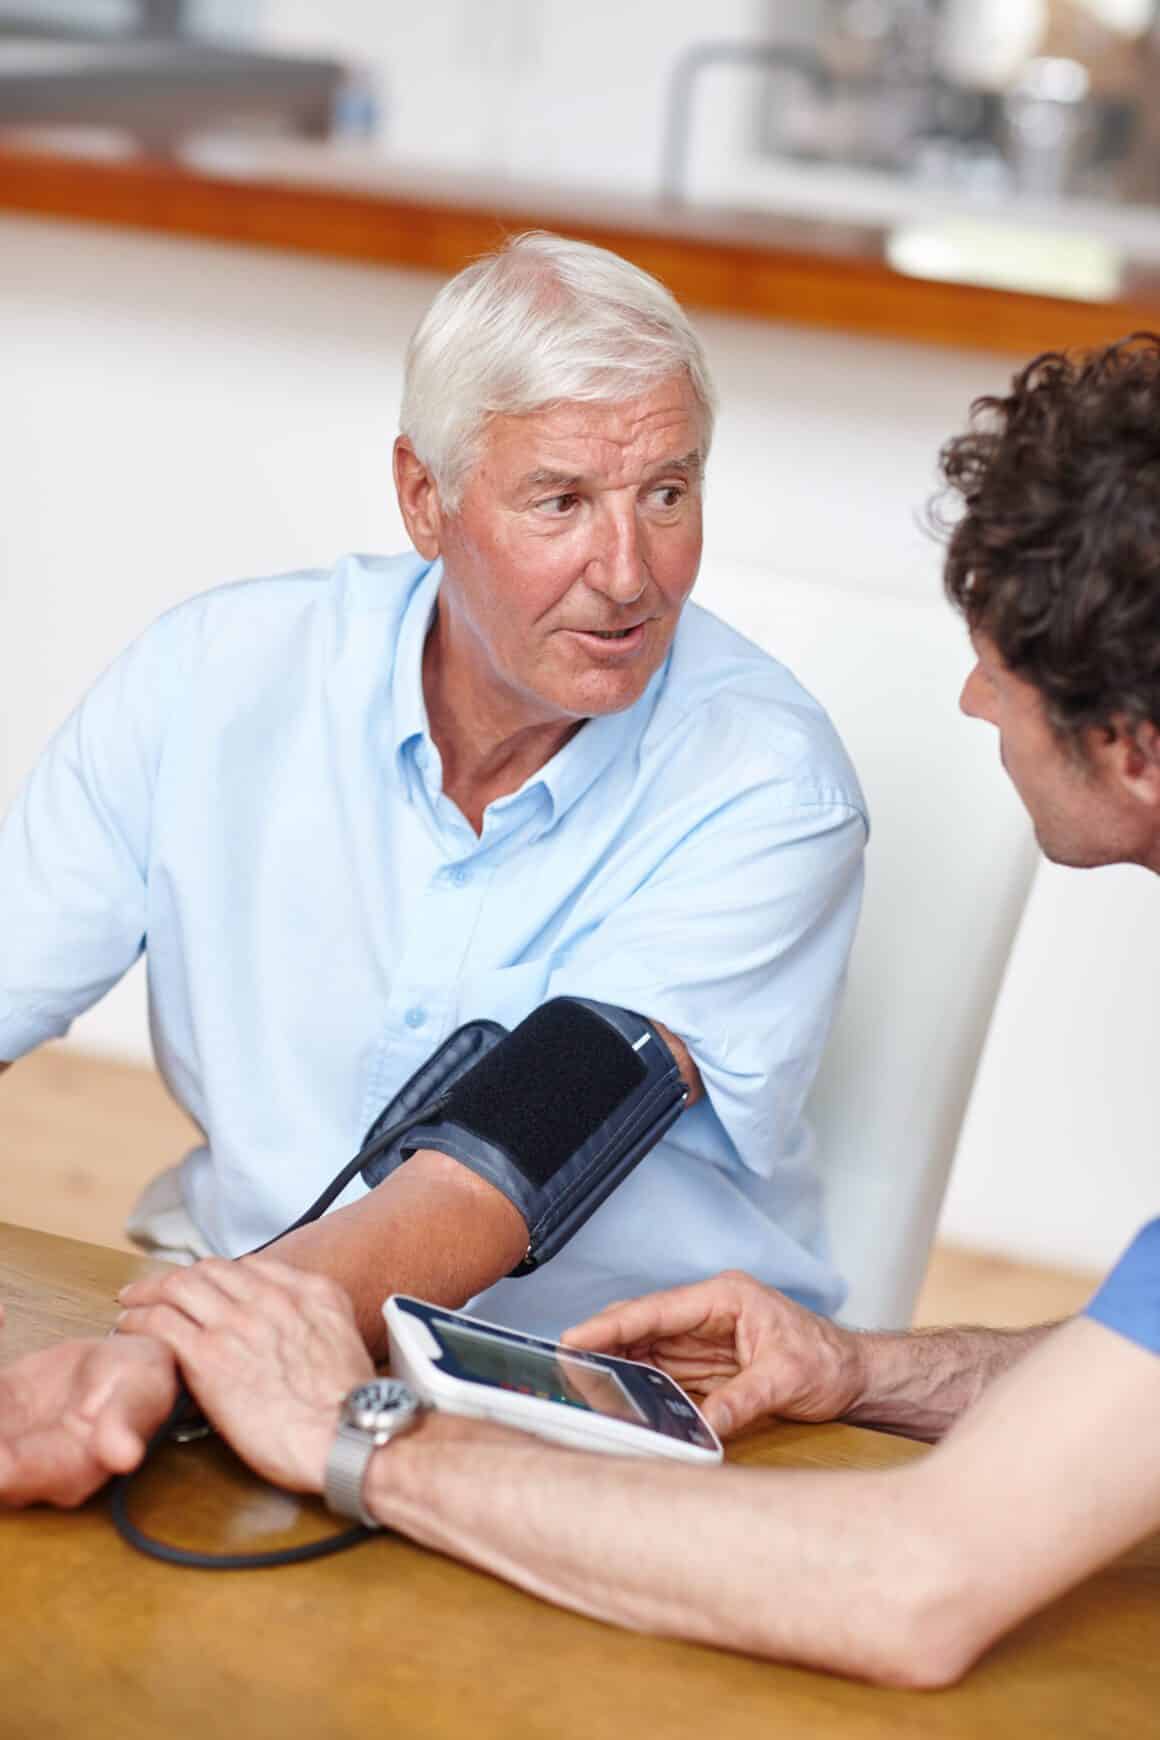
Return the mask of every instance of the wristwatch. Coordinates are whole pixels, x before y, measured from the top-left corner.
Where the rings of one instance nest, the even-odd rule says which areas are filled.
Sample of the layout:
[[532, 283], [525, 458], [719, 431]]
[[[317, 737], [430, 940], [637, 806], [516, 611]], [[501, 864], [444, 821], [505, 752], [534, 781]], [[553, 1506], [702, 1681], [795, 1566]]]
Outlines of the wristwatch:
[[323, 1494], [326, 1505], [334, 1513], [359, 1520], [366, 1528], [377, 1529], [382, 1526], [363, 1506], [362, 1492], [367, 1466], [373, 1453], [392, 1439], [415, 1427], [426, 1405], [404, 1382], [391, 1378], [375, 1378], [352, 1389], [344, 1400], [336, 1435], [327, 1460]]

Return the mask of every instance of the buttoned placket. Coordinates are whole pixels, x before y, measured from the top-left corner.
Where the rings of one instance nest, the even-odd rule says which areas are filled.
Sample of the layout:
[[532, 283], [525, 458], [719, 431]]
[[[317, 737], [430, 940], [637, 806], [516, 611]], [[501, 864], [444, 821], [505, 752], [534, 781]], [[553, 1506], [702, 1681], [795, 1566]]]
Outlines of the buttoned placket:
[[441, 763], [435, 747], [424, 736], [413, 745], [409, 792], [444, 857], [407, 909], [405, 945], [396, 962], [380, 1040], [369, 1067], [362, 1111], [362, 1129], [367, 1128], [394, 1094], [434, 1052], [456, 1025], [459, 981], [469, 967], [489, 886], [513, 853], [525, 849], [536, 836], [543, 809], [550, 807], [541, 788], [533, 786], [494, 803], [484, 815], [482, 834], [477, 837], [462, 814], [440, 789]]

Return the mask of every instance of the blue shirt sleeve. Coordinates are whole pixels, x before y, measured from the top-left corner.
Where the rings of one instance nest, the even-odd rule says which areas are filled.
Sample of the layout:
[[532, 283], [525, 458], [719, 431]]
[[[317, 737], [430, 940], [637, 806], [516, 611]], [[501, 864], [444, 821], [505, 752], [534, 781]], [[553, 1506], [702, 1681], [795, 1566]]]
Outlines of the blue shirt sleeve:
[[5, 917], [0, 987], [0, 1058], [11, 1062], [43, 1041], [64, 1034], [75, 1017], [101, 997], [132, 965], [145, 945], [149, 854], [154, 790], [168, 716], [185, 665], [191, 610], [181, 605], [154, 624], [112, 664], [54, 736], [0, 827], [0, 903]]
[[729, 1144], [722, 1150], [700, 1106], [683, 1120], [683, 1131], [699, 1150], [726, 1165], [734, 1157], [757, 1176], [767, 1177], [801, 1147], [802, 1114], [842, 985], [860, 906], [866, 823], [842, 796], [797, 788], [778, 793], [768, 786], [739, 795], [705, 817], [689, 839], [552, 975], [547, 993], [587, 996], [632, 1009], [661, 1022], [685, 1043], [700, 1071], [709, 1103]]
[[1160, 1217], [1142, 1228], [1087, 1307], [1085, 1314], [1154, 1353], [1160, 1354]]

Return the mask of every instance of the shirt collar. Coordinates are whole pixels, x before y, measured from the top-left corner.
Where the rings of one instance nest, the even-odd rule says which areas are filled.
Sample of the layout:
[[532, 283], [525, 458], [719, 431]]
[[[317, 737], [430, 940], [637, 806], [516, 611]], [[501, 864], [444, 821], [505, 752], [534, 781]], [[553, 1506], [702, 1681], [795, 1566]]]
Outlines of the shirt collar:
[[[574, 737], [514, 793], [496, 803], [514, 807], [516, 800], [541, 787], [549, 801], [545, 829], [551, 826], [573, 807], [618, 755], [629, 749], [638, 739], [650, 717], [671, 656], [671, 651], [640, 697], [629, 709], [588, 719]], [[414, 758], [420, 746], [428, 742], [434, 755], [422, 682], [423, 649], [434, 614], [443, 572], [442, 562], [437, 559], [420, 579], [406, 607], [399, 632], [392, 689], [392, 743], [398, 774], [410, 796], [417, 773]]]
[[527, 784], [541, 782], [550, 801], [552, 811], [545, 826], [551, 826], [578, 802], [617, 757], [629, 751], [639, 738], [651, 713], [664, 668], [654, 674], [644, 693], [633, 706], [625, 710], [588, 719], [577, 733]]
[[416, 586], [405, 608], [398, 635], [392, 685], [391, 733], [396, 770], [406, 790], [410, 793], [414, 753], [421, 742], [429, 740], [428, 718], [422, 682], [423, 649], [433, 617], [443, 570], [441, 561], [437, 560], [429, 567]]

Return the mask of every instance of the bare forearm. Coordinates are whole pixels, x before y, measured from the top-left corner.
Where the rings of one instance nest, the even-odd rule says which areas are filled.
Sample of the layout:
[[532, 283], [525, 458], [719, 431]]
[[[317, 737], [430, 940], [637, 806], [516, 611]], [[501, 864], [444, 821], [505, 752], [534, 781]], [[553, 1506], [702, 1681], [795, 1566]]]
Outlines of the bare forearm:
[[954, 1682], [1001, 1632], [1160, 1525], [1160, 1470], [1139, 1451], [1160, 1433], [1160, 1366], [1150, 1352], [1082, 1317], [1022, 1349], [1028, 1356], [999, 1374], [994, 1354], [989, 1390], [938, 1450], [899, 1468], [869, 1473], [819, 1473], [730, 1468], [711, 1473], [556, 1452], [495, 1431], [468, 1438], [479, 1429], [437, 1418], [373, 1458], [365, 1492], [372, 1511], [390, 1526], [584, 1614], [637, 1629], [832, 1669], [891, 1685], [940, 1686]]
[[520, 1214], [500, 1193], [444, 1155], [424, 1151], [416, 1155], [365, 1198], [275, 1242], [269, 1253], [298, 1268], [326, 1275], [340, 1284], [351, 1298], [360, 1331], [374, 1358], [386, 1356], [386, 1336], [380, 1308], [388, 1292], [409, 1292], [437, 1303], [456, 1307], [509, 1272], [525, 1254], [528, 1232]]
[[917, 1683], [938, 1668], [938, 1652], [914, 1647], [914, 1637], [938, 1599], [944, 1578], [928, 1535], [905, 1514], [906, 1470], [836, 1476], [730, 1468], [710, 1473], [548, 1449], [513, 1434], [461, 1441], [453, 1423], [437, 1419], [375, 1456], [365, 1491], [371, 1508], [387, 1525], [578, 1612], [637, 1630], [830, 1668], [880, 1681]]
[[[361, 1201], [283, 1237], [270, 1247], [271, 1254], [301, 1269], [324, 1274], [342, 1285], [353, 1303], [360, 1332], [376, 1359], [387, 1353], [380, 1305], [390, 1291], [410, 1292], [433, 1302], [456, 1307], [512, 1271], [528, 1249], [528, 1228], [515, 1206], [498, 1190], [444, 1154], [422, 1149]], [[682, 1040], [657, 1022], [658, 1031], [672, 1051], [693, 1105], [703, 1092], [699, 1071]]]
[[1058, 1324], [1047, 1324], [1017, 1330], [959, 1327], [893, 1333], [861, 1333], [856, 1339], [863, 1367], [862, 1399], [842, 1417], [853, 1423], [871, 1425], [930, 1443], [942, 1437], [994, 1381], [1041, 1342]]

